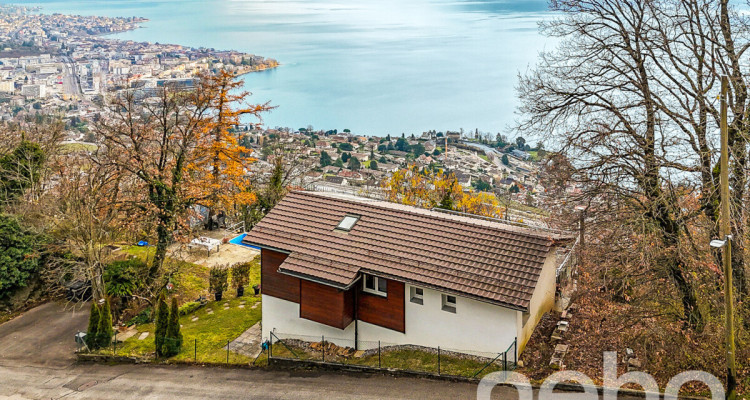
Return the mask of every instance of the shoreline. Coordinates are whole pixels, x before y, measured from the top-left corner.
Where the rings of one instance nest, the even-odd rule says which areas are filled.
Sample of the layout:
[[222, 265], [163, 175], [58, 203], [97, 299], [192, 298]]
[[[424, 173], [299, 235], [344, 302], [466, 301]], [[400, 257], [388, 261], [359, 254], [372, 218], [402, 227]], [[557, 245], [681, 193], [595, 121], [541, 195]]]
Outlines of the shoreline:
[[[151, 22], [151, 18], [141, 17], [132, 17], [134, 26], [119, 30], [81, 35], [106, 40], [121, 42], [147, 43], [149, 45], [156, 45], [157, 42], [145, 41], [138, 41], [130, 39], [114, 38], [109, 36], [133, 31], [144, 28], [143, 23]], [[283, 64], [277, 60], [263, 56], [259, 56], [265, 62], [260, 64], [262, 68], [251, 69], [241, 67], [249, 67], [240, 65], [235, 67], [244, 70], [235, 74], [239, 77], [255, 72], [260, 72], [277, 68]], [[57, 14], [70, 17], [91, 18], [98, 18], [105, 16], [97, 15], [88, 15], [60, 13], [44, 13], [44, 7], [40, 6], [28, 7], [11, 4], [0, 4], [0, 6], [13, 7], [24, 9], [28, 12], [47, 15], [53, 15]], [[255, 57], [258, 55], [233, 49], [221, 49], [213, 51], [220, 52], [226, 52], [242, 54], [244, 56]], [[158, 45], [177, 46], [194, 51], [201, 51], [204, 47], [197, 48], [176, 43], [160, 43]], [[269, 60], [273, 61], [268, 66], [264, 63]], [[106, 18], [118, 18], [122, 19], [127, 17], [105, 17]], [[41, 51], [40, 54], [45, 54]]]

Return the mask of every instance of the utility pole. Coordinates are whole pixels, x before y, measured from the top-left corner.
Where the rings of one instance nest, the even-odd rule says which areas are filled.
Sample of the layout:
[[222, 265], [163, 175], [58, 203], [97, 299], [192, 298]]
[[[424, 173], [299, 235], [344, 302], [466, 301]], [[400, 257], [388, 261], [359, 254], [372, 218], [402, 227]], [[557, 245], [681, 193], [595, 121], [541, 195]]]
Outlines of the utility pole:
[[725, 325], [727, 368], [727, 386], [726, 399], [731, 400], [736, 400], [736, 375], [734, 329], [733, 312], [733, 289], [731, 259], [731, 245], [732, 241], [730, 223], [729, 185], [728, 178], [728, 112], [727, 108], [728, 84], [728, 76], [721, 76], [721, 120], [720, 124], [721, 138], [720, 178], [721, 192], [721, 214], [720, 233], [725, 241], [723, 256], [723, 265], [725, 281]]

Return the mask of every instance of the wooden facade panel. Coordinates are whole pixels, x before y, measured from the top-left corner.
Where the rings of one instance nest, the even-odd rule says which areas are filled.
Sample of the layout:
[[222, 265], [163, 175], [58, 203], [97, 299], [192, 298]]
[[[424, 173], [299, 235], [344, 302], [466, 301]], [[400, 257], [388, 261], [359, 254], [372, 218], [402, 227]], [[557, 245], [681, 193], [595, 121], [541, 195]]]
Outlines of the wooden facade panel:
[[403, 282], [387, 280], [387, 297], [372, 294], [362, 291], [362, 286], [360, 282], [357, 286], [358, 294], [358, 304], [357, 315], [359, 320], [404, 333], [405, 331], [405, 286]]
[[300, 279], [279, 273], [278, 271], [279, 265], [286, 259], [287, 254], [265, 249], [261, 249], [261, 290], [263, 294], [293, 302], [300, 303]]
[[314, 321], [323, 324], [341, 329], [346, 328], [353, 320], [353, 293], [350, 291], [346, 292], [329, 286], [323, 285], [311, 281], [301, 280], [300, 305], [300, 317]]

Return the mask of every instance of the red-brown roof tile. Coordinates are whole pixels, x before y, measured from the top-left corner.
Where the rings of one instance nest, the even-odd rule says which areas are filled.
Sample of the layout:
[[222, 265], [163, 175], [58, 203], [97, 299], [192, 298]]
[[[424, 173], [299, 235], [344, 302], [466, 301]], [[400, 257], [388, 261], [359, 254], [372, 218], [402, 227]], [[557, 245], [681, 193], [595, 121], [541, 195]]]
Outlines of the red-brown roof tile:
[[[348, 287], [364, 272], [460, 294], [519, 309], [527, 309], [543, 265], [558, 241], [567, 241], [571, 236], [537, 231], [470, 217], [449, 214], [363, 198], [328, 193], [293, 192], [287, 195], [272, 210], [243, 240], [248, 243], [291, 253], [280, 267], [280, 271], [340, 287]], [[346, 214], [359, 215], [359, 219], [350, 231], [344, 232], [335, 229]]]

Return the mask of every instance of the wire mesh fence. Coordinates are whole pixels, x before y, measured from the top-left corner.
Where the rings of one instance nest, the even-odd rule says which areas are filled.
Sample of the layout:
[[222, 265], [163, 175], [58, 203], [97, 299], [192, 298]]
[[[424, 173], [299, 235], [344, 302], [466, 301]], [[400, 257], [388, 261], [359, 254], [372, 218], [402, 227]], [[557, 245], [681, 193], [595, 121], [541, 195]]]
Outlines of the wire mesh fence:
[[138, 358], [152, 360], [156, 360], [213, 364], [241, 365], [258, 364], [265, 354], [259, 337], [255, 342], [245, 342], [238, 340], [222, 340], [214, 338], [191, 336], [183, 336], [181, 340], [170, 338], [164, 338], [161, 342], [161, 350], [157, 353], [156, 349], [157, 345], [155, 336], [151, 335], [141, 338], [136, 337], [126, 341], [116, 332], [109, 345], [102, 346], [91, 339], [87, 340], [86, 336], [79, 333], [75, 338], [78, 345], [77, 353], [104, 357], [108, 356]]
[[269, 334], [268, 359], [275, 359], [314, 361], [330, 364], [363, 366], [376, 368], [418, 372], [439, 375], [461, 376], [475, 378], [481, 377], [491, 372], [514, 369], [517, 361], [517, 340], [513, 341], [506, 351], [495, 353], [408, 344], [400, 344], [378, 341], [356, 340], [322, 336], [296, 335], [274, 332]]
[[480, 378], [488, 373], [514, 369], [517, 361], [517, 344], [515, 339], [505, 351], [497, 353], [409, 344], [400, 344], [382, 341], [355, 340], [335, 337], [300, 335], [271, 332], [266, 342], [260, 343], [260, 337], [247, 341], [237, 338], [233, 340], [224, 340], [213, 337], [184, 335], [181, 340], [170, 338], [159, 339], [160, 350], [157, 354], [157, 340], [152, 334], [124, 338], [116, 332], [109, 345], [101, 346], [94, 341], [80, 334], [76, 336], [79, 346], [78, 353], [100, 356], [131, 357], [155, 360], [209, 364], [244, 365], [263, 365], [270, 359], [312, 361], [335, 365], [347, 365], [441, 375]]

